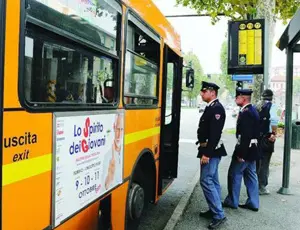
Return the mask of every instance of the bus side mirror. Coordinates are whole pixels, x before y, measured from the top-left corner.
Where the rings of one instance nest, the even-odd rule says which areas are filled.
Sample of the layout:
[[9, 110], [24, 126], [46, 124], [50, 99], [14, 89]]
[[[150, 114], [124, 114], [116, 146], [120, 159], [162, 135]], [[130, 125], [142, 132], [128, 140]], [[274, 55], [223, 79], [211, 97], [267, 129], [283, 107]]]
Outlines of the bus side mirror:
[[194, 69], [190, 68], [186, 70], [186, 87], [189, 88], [193, 89], [194, 87]]

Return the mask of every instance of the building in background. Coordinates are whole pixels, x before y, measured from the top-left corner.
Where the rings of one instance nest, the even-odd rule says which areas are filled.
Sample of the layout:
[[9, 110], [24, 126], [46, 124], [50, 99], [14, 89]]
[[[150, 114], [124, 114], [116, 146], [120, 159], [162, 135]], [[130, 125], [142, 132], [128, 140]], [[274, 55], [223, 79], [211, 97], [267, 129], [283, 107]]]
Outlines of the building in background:
[[[270, 83], [270, 87], [274, 93], [274, 101], [278, 106], [280, 110], [284, 110], [285, 106], [286, 83], [286, 68], [285, 66], [281, 66], [279, 67], [273, 67], [270, 74], [271, 76]], [[299, 114], [300, 106], [300, 66], [294, 66], [293, 91], [293, 119], [298, 118], [299, 120], [300, 116], [300, 112]]]

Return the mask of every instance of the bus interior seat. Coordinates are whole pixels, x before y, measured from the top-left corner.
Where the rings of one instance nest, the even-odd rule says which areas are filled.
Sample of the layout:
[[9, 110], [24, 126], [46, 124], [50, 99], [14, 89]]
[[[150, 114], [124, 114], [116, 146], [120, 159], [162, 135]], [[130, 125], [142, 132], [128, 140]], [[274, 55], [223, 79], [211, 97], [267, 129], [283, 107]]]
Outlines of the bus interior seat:
[[108, 79], [104, 81], [104, 96], [110, 104], [111, 101], [112, 103], [114, 99], [114, 94], [113, 79]]

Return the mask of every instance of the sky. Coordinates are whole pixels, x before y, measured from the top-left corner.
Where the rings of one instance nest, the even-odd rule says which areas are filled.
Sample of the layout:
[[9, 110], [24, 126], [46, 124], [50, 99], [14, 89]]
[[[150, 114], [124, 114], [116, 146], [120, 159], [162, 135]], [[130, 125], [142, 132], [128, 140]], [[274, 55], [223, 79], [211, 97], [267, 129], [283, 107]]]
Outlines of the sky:
[[[182, 51], [185, 52], [193, 51], [198, 57], [205, 73], [220, 73], [220, 52], [222, 43], [224, 42], [228, 27], [228, 19], [222, 18], [216, 25], [212, 25], [209, 17], [182, 17], [178, 18], [167, 18], [169, 20], [181, 37], [182, 47]], [[281, 22], [277, 22], [275, 29], [275, 35], [273, 39], [273, 45], [271, 67], [280, 67], [285, 66], [286, 60], [286, 56], [284, 51], [280, 51], [275, 45], [286, 28]], [[172, 15], [197, 14], [194, 10], [180, 6], [176, 7], [175, 8], [176, 0], [152, 0], [158, 7], [164, 15]], [[296, 57], [295, 63], [296, 62], [300, 64], [300, 55]]]

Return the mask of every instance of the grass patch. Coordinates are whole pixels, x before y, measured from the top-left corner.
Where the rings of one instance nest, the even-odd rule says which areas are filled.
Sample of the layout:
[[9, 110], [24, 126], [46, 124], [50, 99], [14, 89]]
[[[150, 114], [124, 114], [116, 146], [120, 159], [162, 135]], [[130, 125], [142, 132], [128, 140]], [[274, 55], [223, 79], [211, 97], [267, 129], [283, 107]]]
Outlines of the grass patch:
[[270, 162], [270, 165], [274, 167], [282, 166], [284, 164], [281, 162]]
[[236, 129], [234, 128], [230, 128], [232, 129], [226, 129], [225, 128], [224, 133], [229, 134], [236, 134]]

